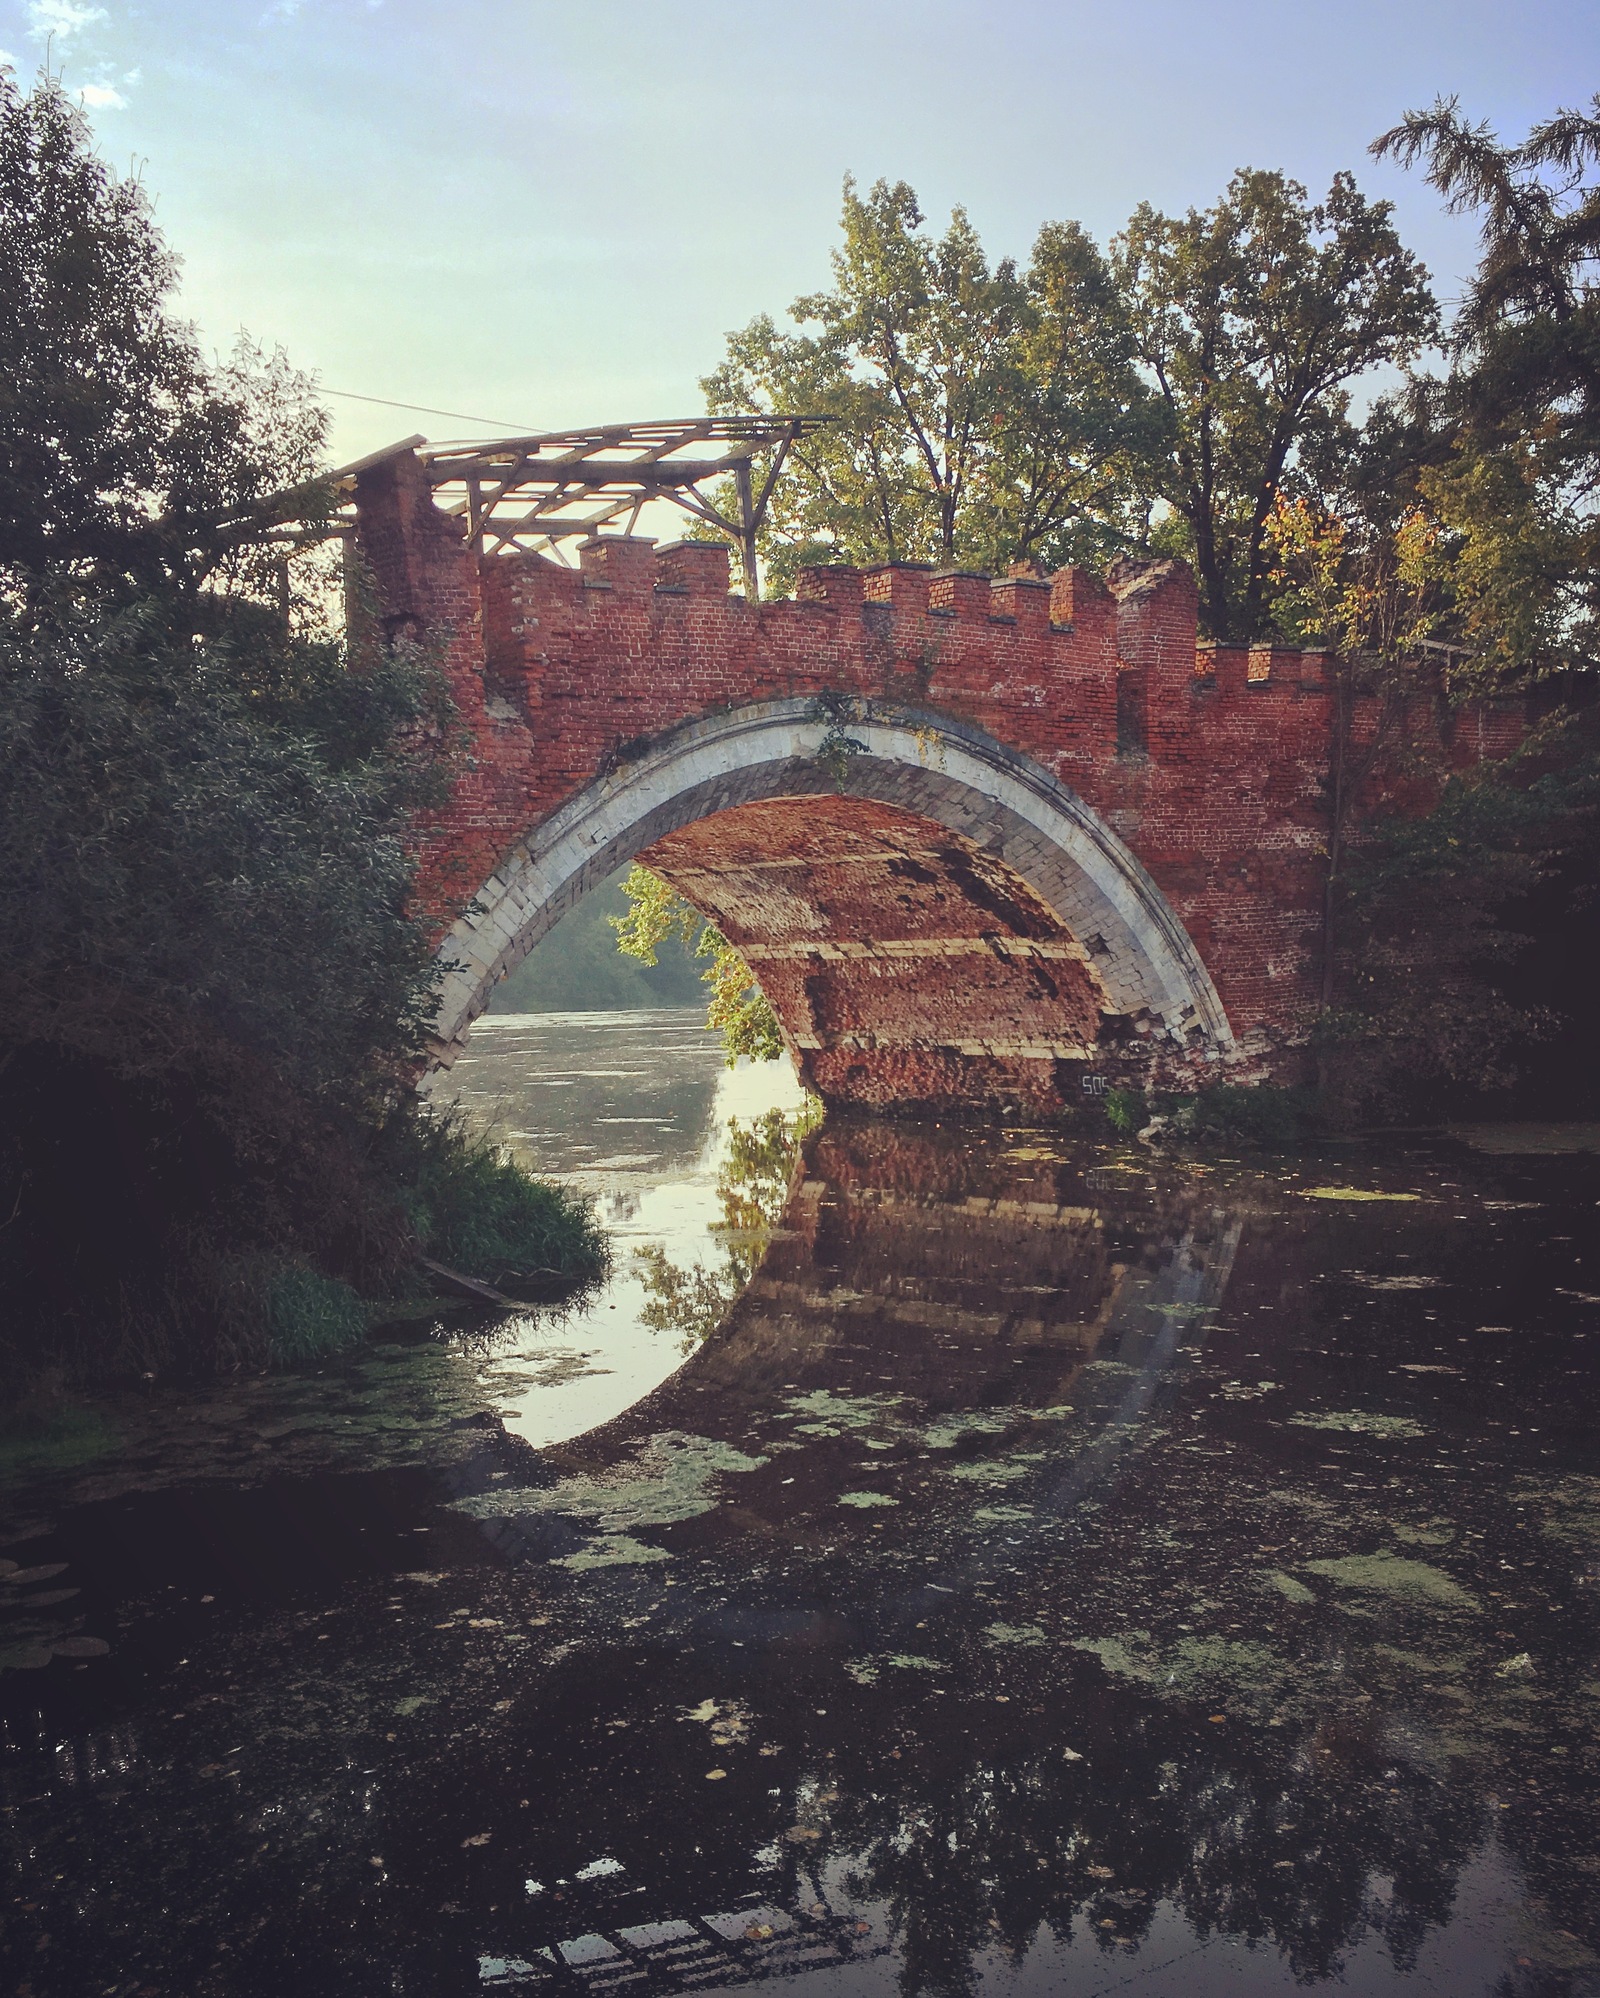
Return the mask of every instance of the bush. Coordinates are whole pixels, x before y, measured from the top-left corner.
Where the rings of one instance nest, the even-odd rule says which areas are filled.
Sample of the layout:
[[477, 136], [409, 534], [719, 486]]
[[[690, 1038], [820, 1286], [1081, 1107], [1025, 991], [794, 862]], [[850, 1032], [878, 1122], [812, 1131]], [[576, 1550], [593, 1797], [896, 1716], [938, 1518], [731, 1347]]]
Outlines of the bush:
[[1103, 1099], [1106, 1116], [1113, 1129], [1125, 1134], [1134, 1135], [1148, 1122], [1152, 1113], [1148, 1100], [1142, 1091], [1123, 1089], [1109, 1089]]
[[468, 1133], [457, 1119], [419, 1113], [401, 1140], [415, 1162], [405, 1175], [407, 1208], [420, 1246], [435, 1260], [511, 1294], [597, 1280], [609, 1268], [609, 1247], [588, 1202], [568, 1190], [535, 1179], [491, 1141]]
[[245, 344], [231, 365], [213, 366], [169, 306], [177, 270], [138, 181], [118, 179], [95, 153], [85, 118], [48, 74], [27, 98], [0, 75], [0, 666], [0, 1372], [23, 1379], [323, 1359], [361, 1337], [372, 1297], [405, 1288], [419, 1246], [491, 1279], [574, 1280], [604, 1267], [602, 1238], [583, 1205], [424, 1116], [413, 1091], [438, 993], [433, 934], [413, 899], [418, 823], [447, 793], [457, 735], [446, 680], [423, 650], [377, 646], [370, 616], [339, 634], [337, 576], [322, 556], [273, 536], [326, 523], [335, 495], [321, 471], [327, 420], [304, 377]]
[[1202, 1089], [1193, 1100], [1193, 1131], [1206, 1138], [1257, 1144], [1267, 1147], [1293, 1145], [1310, 1135], [1318, 1124], [1315, 1096], [1310, 1090], [1264, 1085], [1249, 1087], [1221, 1084]]
[[1291, 1146], [1312, 1136], [1320, 1125], [1316, 1096], [1311, 1090], [1262, 1085], [1251, 1087], [1215, 1083], [1191, 1095], [1159, 1094], [1151, 1098], [1137, 1090], [1110, 1090], [1104, 1100], [1107, 1118], [1114, 1130], [1134, 1136], [1153, 1120], [1162, 1120], [1162, 1136], [1198, 1144], [1258, 1145], [1268, 1148]]

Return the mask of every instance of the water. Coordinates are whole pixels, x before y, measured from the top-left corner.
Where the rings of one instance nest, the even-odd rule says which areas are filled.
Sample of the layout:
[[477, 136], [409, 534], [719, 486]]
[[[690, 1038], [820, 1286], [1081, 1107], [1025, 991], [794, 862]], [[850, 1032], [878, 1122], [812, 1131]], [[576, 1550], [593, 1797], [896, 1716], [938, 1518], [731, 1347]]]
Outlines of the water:
[[[673, 1271], [704, 1270], [712, 1323], [732, 1302], [755, 1259], [750, 1242], [732, 1240], [717, 1186], [727, 1171], [735, 1126], [747, 1130], [774, 1113], [793, 1129], [807, 1102], [787, 1062], [726, 1068], [719, 1037], [706, 1033], [704, 1006], [649, 1012], [490, 1016], [476, 1027], [468, 1052], [431, 1086], [436, 1097], [457, 1102], [531, 1168], [593, 1198], [616, 1248], [611, 1280], [567, 1314], [538, 1313], [514, 1324], [500, 1339], [497, 1407], [511, 1432], [536, 1446], [565, 1440], [622, 1412], [673, 1372], [686, 1356], [681, 1327], [668, 1324]], [[786, 1190], [790, 1159], [784, 1156], [779, 1192]]]
[[6, 1897], [0, 1988], [46, 1995], [724, 1991], [772, 1981], [798, 1993], [1250, 1994], [1301, 1990], [1569, 1998], [1599, 1990], [1600, 1470], [1593, 1427], [1600, 1314], [1600, 1159], [1439, 1145], [1402, 1154], [1184, 1164], [1049, 1134], [837, 1124], [793, 1144], [799, 1101], [775, 1069], [727, 1075], [684, 1015], [496, 1025], [451, 1083], [536, 1157], [594, 1190], [622, 1233], [611, 1287], [576, 1311], [382, 1341], [337, 1375], [115, 1397], [3, 1473], [11, 1603], [0, 1632]]

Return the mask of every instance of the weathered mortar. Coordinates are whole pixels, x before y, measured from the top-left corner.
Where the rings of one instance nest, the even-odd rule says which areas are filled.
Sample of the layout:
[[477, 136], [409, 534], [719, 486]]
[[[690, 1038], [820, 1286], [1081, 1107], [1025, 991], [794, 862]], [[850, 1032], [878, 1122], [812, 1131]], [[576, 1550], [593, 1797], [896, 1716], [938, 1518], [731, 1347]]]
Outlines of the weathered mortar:
[[[1025, 755], [1085, 802], [1141, 862], [1202, 959], [1253, 1074], [1300, 1040], [1315, 1010], [1333, 701], [1321, 657], [1294, 651], [1197, 646], [1194, 581], [1181, 563], [1118, 564], [1104, 582], [1082, 571], [1000, 581], [909, 565], [805, 570], [794, 599], [753, 606], [729, 592], [727, 550], [611, 537], [584, 544], [578, 572], [525, 553], [480, 559], [432, 503], [420, 463], [404, 452], [359, 474], [360, 543], [376, 580], [386, 629], [438, 633], [472, 753], [448, 807], [424, 839], [420, 897], [445, 926], [534, 828], [689, 720], [750, 704], [831, 695], [948, 718]], [[1027, 981], [1001, 948], [964, 956], [944, 948], [960, 936], [1015, 937], [1014, 922], [977, 907], [953, 875], [942, 882], [942, 919], [923, 959], [827, 960], [829, 1039], [816, 1045], [800, 974], [760, 951], [773, 940], [725, 911], [823, 1093], [867, 1100], [987, 1100], [1042, 1108], [1058, 1089], [1058, 1058], [1040, 1050], [1093, 1042], [1093, 995], [1033, 1002], [1040, 1032], [1025, 1032]], [[834, 892], [827, 942], [885, 943], [883, 882], [865, 871], [856, 901]], [[1506, 704], [1476, 712], [1448, 747], [1459, 762], [1511, 748], [1523, 724], [1520, 709]], [[830, 808], [814, 794], [783, 812], [760, 806], [774, 862], [801, 849], [806, 828], [830, 819]], [[489, 974], [515, 960], [516, 944], [497, 948]], [[831, 811], [836, 842], [849, 836], [842, 814]], [[1355, 717], [1358, 737], [1374, 720], [1366, 706]], [[714, 852], [716, 819], [699, 843]]]

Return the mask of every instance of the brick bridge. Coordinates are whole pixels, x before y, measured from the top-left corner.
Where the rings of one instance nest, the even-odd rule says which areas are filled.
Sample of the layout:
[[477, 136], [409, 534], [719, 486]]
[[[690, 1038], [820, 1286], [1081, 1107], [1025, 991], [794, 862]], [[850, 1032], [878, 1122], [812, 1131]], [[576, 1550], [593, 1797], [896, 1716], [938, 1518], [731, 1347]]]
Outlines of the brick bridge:
[[[437, 1054], [448, 1063], [498, 981], [591, 886], [638, 858], [713, 919], [753, 966], [807, 1082], [830, 1102], [946, 1108], [966, 1103], [1035, 1116], [1080, 1099], [1086, 1071], [1182, 1086], [1291, 1074], [1317, 1003], [1333, 698], [1320, 654], [1197, 646], [1194, 582], [1177, 562], [1001, 580], [910, 565], [805, 570], [795, 600], [753, 604], [730, 592], [726, 546], [600, 536], [583, 544], [577, 571], [524, 551], [482, 556], [434, 501], [421, 462], [405, 449], [359, 471], [355, 485], [357, 531], [389, 636], [431, 634], [444, 656], [472, 754], [424, 848], [421, 894], [447, 934]], [[1519, 710], [1493, 707], [1457, 721], [1450, 747], [1458, 759], [1505, 752], [1521, 727]]]

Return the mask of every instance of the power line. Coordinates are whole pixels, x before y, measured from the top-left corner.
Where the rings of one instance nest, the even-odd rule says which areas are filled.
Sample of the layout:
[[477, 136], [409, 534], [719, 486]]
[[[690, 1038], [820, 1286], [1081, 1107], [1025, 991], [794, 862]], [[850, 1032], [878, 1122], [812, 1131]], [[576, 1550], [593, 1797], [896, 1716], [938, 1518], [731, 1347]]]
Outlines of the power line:
[[494, 429], [525, 435], [530, 433], [532, 426], [491, 419], [388, 399], [333, 389], [319, 384], [317, 393], [411, 412], [437, 415], [467, 422], [484, 424]]

